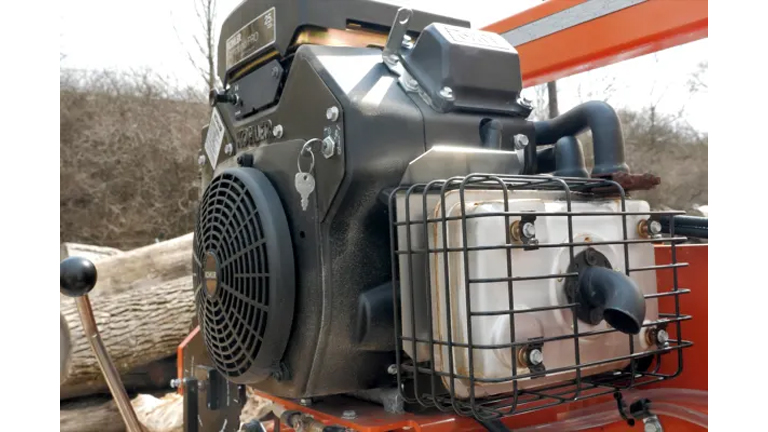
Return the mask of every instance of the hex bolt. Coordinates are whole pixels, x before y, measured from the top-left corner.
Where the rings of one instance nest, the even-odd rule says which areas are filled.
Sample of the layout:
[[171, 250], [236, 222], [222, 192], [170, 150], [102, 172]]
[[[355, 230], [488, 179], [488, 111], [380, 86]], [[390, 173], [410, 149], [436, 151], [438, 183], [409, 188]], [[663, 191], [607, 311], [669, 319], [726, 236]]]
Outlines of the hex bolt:
[[229, 143], [225, 145], [224, 150], [225, 154], [230, 155], [233, 153], [234, 149], [232, 143]]
[[277, 124], [279, 125], [274, 126], [273, 131], [272, 129], [273, 136], [277, 138], [281, 138], [282, 137], [284, 132], [283, 129], [282, 125], [281, 125]]
[[170, 382], [170, 387], [176, 389], [182, 386], [182, 380], [178, 378], [175, 379], [172, 379]]
[[518, 104], [524, 107], [524, 108], [531, 109], [532, 107], [532, 102], [528, 99], [524, 97], [522, 97], [518, 99]]
[[205, 165], [206, 161], [207, 160], [205, 155], [200, 155], [198, 158], [198, 165], [202, 166]]
[[450, 87], [446, 86], [439, 91], [439, 95], [443, 98], [447, 100], [451, 100], [454, 98], [453, 91]]
[[357, 418], [357, 415], [355, 411], [353, 410], [346, 410], [344, 411], [343, 412], [341, 418], [347, 420], [353, 420]]
[[302, 398], [299, 400], [299, 404], [303, 406], [307, 407], [312, 405], [312, 399], [310, 398]]
[[337, 121], [339, 117], [339, 111], [338, 107], [334, 106], [330, 106], [326, 111], [326, 116], [327, 120], [329, 120], [333, 122]]
[[335, 153], [336, 148], [336, 144], [334, 140], [331, 136], [326, 136], [322, 141], [321, 152], [326, 159], [332, 158]]
[[391, 375], [396, 375], [398, 370], [398, 368], [396, 364], [391, 364], [387, 369], [387, 373]]
[[657, 416], [650, 416], [643, 419], [644, 427], [644, 432], [663, 432], [663, 428]]
[[528, 146], [529, 142], [529, 139], [526, 135], [522, 134], [516, 134], [513, 138], [514, 146], [516, 150], [521, 150]]
[[535, 224], [531, 222], [527, 222], [522, 225], [521, 232], [523, 236], [529, 239], [535, 237], [536, 233]]
[[664, 345], [668, 344], [669, 340], [669, 335], [667, 331], [663, 329], [659, 329], [656, 333], [656, 340], [659, 345]]
[[529, 351], [528, 356], [529, 363], [534, 366], [540, 365], [544, 360], [543, 354], [541, 350], [539, 349], [533, 349]]
[[649, 233], [653, 235], [657, 235], [661, 233], [662, 228], [661, 223], [657, 220], [651, 220], [648, 224], [648, 229]]

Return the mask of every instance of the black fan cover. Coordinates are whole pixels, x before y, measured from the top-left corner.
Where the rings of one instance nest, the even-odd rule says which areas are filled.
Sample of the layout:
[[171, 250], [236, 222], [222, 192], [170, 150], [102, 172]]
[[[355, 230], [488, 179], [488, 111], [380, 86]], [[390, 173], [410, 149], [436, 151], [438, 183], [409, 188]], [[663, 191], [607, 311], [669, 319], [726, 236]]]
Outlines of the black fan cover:
[[263, 380], [276, 369], [287, 345], [293, 314], [295, 290], [295, 281], [292, 245], [286, 216], [276, 191], [264, 174], [253, 168], [234, 168], [225, 170], [213, 179], [203, 194], [195, 228], [193, 270], [197, 314], [207, 350], [217, 370], [235, 383], [251, 383]]

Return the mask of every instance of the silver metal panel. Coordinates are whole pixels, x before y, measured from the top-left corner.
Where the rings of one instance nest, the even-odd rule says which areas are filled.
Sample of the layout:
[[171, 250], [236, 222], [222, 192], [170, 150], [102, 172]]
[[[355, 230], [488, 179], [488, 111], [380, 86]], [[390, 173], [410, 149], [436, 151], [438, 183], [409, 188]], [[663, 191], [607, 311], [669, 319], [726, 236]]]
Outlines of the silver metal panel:
[[435, 146], [410, 163], [400, 184], [407, 185], [418, 183], [427, 183], [436, 179], [445, 179], [455, 176], [464, 176], [475, 173], [508, 174], [521, 174], [524, 165], [522, 151], [508, 151], [483, 149], [475, 147], [445, 146]]
[[585, 2], [501, 34], [511, 45], [518, 46], [526, 43], [610, 14], [647, 1], [648, 0], [589, 0]]

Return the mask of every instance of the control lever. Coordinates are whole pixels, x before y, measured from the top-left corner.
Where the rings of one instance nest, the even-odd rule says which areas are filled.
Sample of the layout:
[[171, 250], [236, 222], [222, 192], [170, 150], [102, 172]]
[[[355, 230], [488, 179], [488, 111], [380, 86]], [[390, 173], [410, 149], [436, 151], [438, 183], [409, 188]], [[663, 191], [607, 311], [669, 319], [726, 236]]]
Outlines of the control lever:
[[97, 280], [97, 272], [93, 262], [81, 257], [70, 257], [60, 262], [60, 292], [69, 297], [74, 297], [83, 329], [97, 358], [101, 370], [126, 426], [128, 432], [144, 432], [144, 428], [140, 424], [121, 381], [120, 376], [103, 343], [94, 318], [90, 301], [87, 294], [94, 288]]

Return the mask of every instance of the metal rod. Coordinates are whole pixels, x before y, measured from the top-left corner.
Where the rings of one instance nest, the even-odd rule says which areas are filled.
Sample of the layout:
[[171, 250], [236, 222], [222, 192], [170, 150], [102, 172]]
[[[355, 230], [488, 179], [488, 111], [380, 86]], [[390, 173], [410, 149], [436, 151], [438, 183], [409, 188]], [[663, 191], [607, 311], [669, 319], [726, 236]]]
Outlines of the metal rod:
[[97, 358], [98, 363], [117, 406], [120, 413], [129, 432], [144, 432], [144, 428], [141, 425], [131, 404], [118, 372], [108, 353], [97, 328], [89, 299], [87, 295], [75, 298], [75, 300], [84, 332]]

